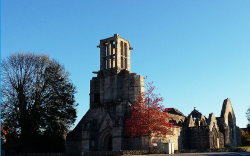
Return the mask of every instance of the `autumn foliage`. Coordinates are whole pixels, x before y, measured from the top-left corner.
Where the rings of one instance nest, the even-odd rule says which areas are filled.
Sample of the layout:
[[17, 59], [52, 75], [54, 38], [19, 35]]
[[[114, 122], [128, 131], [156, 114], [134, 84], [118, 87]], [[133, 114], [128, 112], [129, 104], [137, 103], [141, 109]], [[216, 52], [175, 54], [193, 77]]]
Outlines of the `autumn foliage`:
[[1, 135], [4, 134], [4, 136], [7, 132], [3, 129], [3, 123], [1, 121]]
[[162, 103], [164, 99], [159, 95], [161, 94], [155, 94], [154, 92], [156, 88], [153, 86], [153, 82], [151, 83], [147, 83], [146, 86], [146, 91], [141, 93], [139, 97], [135, 100], [134, 105], [131, 106], [130, 110], [130, 114], [127, 118], [125, 122], [125, 132], [130, 138], [134, 137], [138, 137], [142, 136], [147, 135], [152, 138], [153, 137], [163, 137], [163, 138], [167, 135], [171, 135], [173, 134], [171, 128], [173, 127], [173, 123], [169, 122], [170, 116], [165, 112], [165, 109]]
[[4, 143], [5, 135], [7, 134], [6, 130], [4, 130], [2, 121], [1, 124], [1, 143]]

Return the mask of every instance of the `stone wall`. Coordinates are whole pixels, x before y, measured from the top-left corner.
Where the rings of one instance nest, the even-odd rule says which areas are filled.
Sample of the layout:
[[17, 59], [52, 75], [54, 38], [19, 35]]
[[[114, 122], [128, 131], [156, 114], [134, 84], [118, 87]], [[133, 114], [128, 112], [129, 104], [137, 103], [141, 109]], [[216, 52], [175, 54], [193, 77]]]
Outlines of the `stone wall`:
[[71, 153], [73, 155], [79, 155], [81, 150], [81, 144], [82, 146], [81, 141], [67, 141], [66, 144], [66, 148], [65, 152], [67, 153]]
[[7, 154], [4, 156], [65, 156], [65, 153], [23, 153], [21, 154]]
[[[143, 139], [138, 137], [139, 138], [132, 138], [127, 140], [127, 149], [132, 150], [140, 150], [143, 142], [144, 142]], [[146, 144], [147, 146], [147, 143]]]
[[90, 79], [90, 95], [89, 93], [90, 97], [90, 108], [96, 103], [100, 103], [100, 79], [96, 77], [93, 77], [91, 81]]
[[[163, 148], [164, 144], [162, 143], [166, 143], [170, 142], [174, 143], [174, 150], [177, 150], [183, 148], [183, 142], [182, 140], [184, 139], [182, 134], [181, 131], [182, 133], [182, 128], [177, 126], [172, 128], [173, 134], [174, 135], [167, 135], [165, 139], [164, 137], [164, 140], [158, 140], [154, 142], [156, 142], [161, 146], [159, 146], [162, 150], [164, 147]], [[152, 141], [154, 141], [153, 139]]]
[[186, 135], [186, 131], [183, 131], [183, 125], [186, 119], [186, 117], [178, 110], [172, 107], [168, 114], [170, 118], [169, 117], [169, 121], [173, 122], [174, 123], [174, 127], [172, 128], [173, 132], [173, 135], [167, 135], [165, 139], [166, 140], [162, 142], [164, 143], [169, 142], [169, 141], [174, 143], [174, 150], [176, 150], [181, 149], [185, 147], [185, 141], [187, 140]]
[[[100, 155], [98, 156], [103, 155], [101, 156], [108, 155], [143, 155], [149, 153], [149, 150], [121, 150], [119, 151], [93, 151], [85, 152], [84, 155], [89, 156]], [[164, 154], [164, 151], [162, 150], [151, 150], [150, 153], [153, 154]]]
[[188, 148], [207, 148], [209, 147], [209, 143], [208, 140], [209, 142], [208, 133], [209, 131], [208, 126], [200, 126], [198, 127], [188, 127], [187, 131], [188, 143]]
[[[130, 72], [126, 70], [121, 70], [120, 74], [115, 74], [115, 75], [109, 71], [105, 70], [106, 71], [99, 71], [98, 78], [92, 78], [91, 82], [91, 86], [94, 89], [90, 89], [91, 101], [90, 101], [92, 106], [95, 99], [93, 95], [99, 95], [100, 97], [100, 103], [101, 103], [118, 100], [118, 99], [122, 100], [126, 100], [130, 102], [130, 103], [134, 103], [135, 98], [139, 97], [140, 93], [144, 91], [144, 80], [143, 76], [138, 75], [135, 73], [130, 73]], [[98, 92], [98, 87], [95, 87], [95, 85], [99, 85], [100, 87]]]
[[[82, 119], [72, 131], [67, 134], [66, 139], [66, 143], [65, 152], [68, 153], [72, 153], [72, 155], [79, 155], [81, 153], [82, 143], [82, 124], [84, 120], [84, 116]], [[89, 109], [88, 112], [86, 114], [90, 113]]]
[[236, 131], [237, 141], [237, 146], [240, 147], [242, 146], [241, 133], [241, 131], [239, 127], [236, 127]]
[[221, 148], [217, 149], [180, 149], [179, 152], [182, 153], [200, 153], [207, 152], [205, 153], [210, 152], [250, 152], [250, 148]]

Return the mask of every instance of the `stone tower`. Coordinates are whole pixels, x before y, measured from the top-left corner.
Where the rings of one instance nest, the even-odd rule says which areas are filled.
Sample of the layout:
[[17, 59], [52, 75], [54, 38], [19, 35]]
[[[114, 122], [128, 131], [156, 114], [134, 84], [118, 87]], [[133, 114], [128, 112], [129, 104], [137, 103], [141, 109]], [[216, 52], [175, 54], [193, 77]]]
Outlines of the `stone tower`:
[[124, 129], [124, 120], [129, 111], [130, 106], [134, 103], [134, 101], [144, 90], [144, 80], [143, 76], [138, 75], [135, 73], [131, 73], [130, 68], [130, 51], [132, 48], [129, 41], [124, 39], [115, 33], [112, 37], [100, 40], [100, 44], [96, 47], [100, 48], [100, 70], [93, 73], [98, 75], [90, 80], [90, 108], [72, 132], [67, 135], [66, 142], [66, 154], [77, 155], [90, 151], [115, 151], [131, 149], [136, 149], [140, 142], [132, 144], [127, 141]]
[[100, 48], [100, 70], [97, 72], [92, 72], [98, 75], [97, 77], [93, 77], [90, 83], [91, 84], [90, 93], [90, 107], [96, 104], [118, 100], [127, 100], [132, 103], [134, 103], [134, 99], [139, 96], [140, 92], [144, 91], [143, 85], [144, 81], [142, 76], [139, 76], [134, 73], [131, 73], [130, 68], [130, 52], [133, 48], [130, 46], [130, 42], [120, 37], [119, 34], [114, 34], [114, 36], [112, 37], [100, 40], [100, 44], [96, 47]]
[[114, 34], [114, 36], [112, 37], [100, 40], [100, 43], [98, 47], [100, 48], [100, 70], [111, 70], [116, 74], [117, 74], [122, 70], [124, 69], [130, 71], [130, 50], [134, 49], [131, 47], [130, 46], [130, 42], [120, 37], [119, 34]]

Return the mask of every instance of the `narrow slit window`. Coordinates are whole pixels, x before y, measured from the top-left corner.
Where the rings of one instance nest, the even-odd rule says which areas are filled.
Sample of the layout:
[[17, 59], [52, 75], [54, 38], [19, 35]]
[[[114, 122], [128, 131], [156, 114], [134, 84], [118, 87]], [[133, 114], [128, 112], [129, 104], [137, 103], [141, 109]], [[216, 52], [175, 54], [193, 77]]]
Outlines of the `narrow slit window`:
[[124, 47], [124, 56], [127, 57], [127, 44], [125, 42]]
[[127, 68], [127, 58], [125, 58], [124, 61], [125, 65], [124, 66], [126, 70]]
[[123, 70], [124, 66], [124, 60], [122, 56], [121, 58], [121, 67]]
[[106, 44], [106, 56], [108, 56], [108, 44]]
[[122, 40], [120, 44], [121, 48], [121, 54], [123, 57], [123, 52], [124, 48], [123, 50], [124, 45], [123, 47], [123, 43]]
[[106, 59], [106, 69], [108, 69], [108, 59]]

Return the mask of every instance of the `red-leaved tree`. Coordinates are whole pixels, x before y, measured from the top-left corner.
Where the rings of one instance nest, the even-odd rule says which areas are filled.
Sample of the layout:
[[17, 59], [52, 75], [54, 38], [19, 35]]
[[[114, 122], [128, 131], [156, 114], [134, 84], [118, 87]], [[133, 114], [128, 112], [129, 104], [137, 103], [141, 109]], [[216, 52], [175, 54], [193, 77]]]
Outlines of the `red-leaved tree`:
[[6, 130], [4, 130], [2, 120], [1, 123], [1, 144], [3, 144], [5, 139], [5, 135], [7, 134]]
[[149, 149], [150, 151], [150, 138], [155, 137], [165, 138], [167, 134], [168, 135], [173, 135], [173, 133], [171, 129], [173, 127], [173, 123], [168, 121], [172, 118], [165, 112], [165, 108], [162, 104], [164, 98], [160, 97], [160, 94], [155, 94], [154, 92], [155, 88], [152, 81], [152, 83], [146, 83], [146, 91], [141, 93], [139, 97], [135, 100], [134, 105], [132, 105], [130, 109], [130, 113], [125, 122], [125, 132], [130, 138], [135, 137], [139, 137], [143, 136], [148, 135], [149, 139], [148, 138]]

